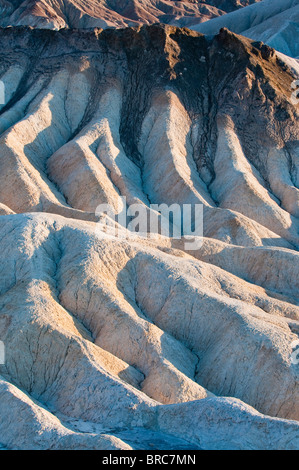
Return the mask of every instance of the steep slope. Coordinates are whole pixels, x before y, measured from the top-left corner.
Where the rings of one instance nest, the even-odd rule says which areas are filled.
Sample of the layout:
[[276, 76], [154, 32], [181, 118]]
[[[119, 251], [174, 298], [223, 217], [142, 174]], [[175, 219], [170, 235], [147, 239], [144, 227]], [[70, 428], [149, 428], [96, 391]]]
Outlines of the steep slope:
[[298, 41], [297, 40], [299, 32], [299, 4], [298, 0], [263, 0], [262, 2], [249, 6], [245, 9], [231, 13], [220, 18], [217, 18], [203, 25], [193, 25], [192, 29], [211, 35], [217, 34], [221, 28], [225, 27], [234, 32], [255, 40], [263, 41], [270, 46], [287, 55], [294, 57], [299, 57]]
[[[172, 27], [153, 26], [135, 30], [108, 30], [89, 33], [73, 32], [31, 31], [25, 28], [1, 30], [2, 54], [2, 80], [6, 86], [7, 104], [2, 108], [0, 121], [2, 154], [0, 180], [0, 201], [15, 212], [38, 211], [42, 210], [93, 221], [96, 207], [103, 202], [117, 207], [119, 195], [127, 197], [129, 205], [139, 200], [145, 204], [202, 203], [207, 218], [204, 235], [241, 245], [281, 244], [298, 247], [298, 174], [297, 147], [298, 131], [296, 106], [291, 103], [293, 75], [271, 48], [244, 40], [224, 30], [211, 43], [201, 35]], [[12, 193], [11, 188], [17, 184], [18, 192]]]
[[90, 0], [86, 1], [78, 0], [40, 0], [36, 1], [28, 0], [0, 0], [0, 26], [13, 25], [25, 25], [42, 28], [60, 29], [65, 27], [74, 28], [114, 27], [131, 26], [139, 24], [150, 24], [158, 22], [174, 24], [181, 26], [189, 26], [198, 21], [205, 21], [254, 2], [254, 0], [212, 0], [199, 2], [194, 0], [109, 0]]
[[[0, 75], [5, 87], [5, 102], [0, 109], [0, 340], [5, 343], [6, 361], [0, 368], [0, 448], [148, 448], [153, 441], [156, 448], [298, 449], [299, 445], [299, 365], [292, 360], [299, 333], [298, 262], [299, 231], [298, 106], [292, 99], [294, 73], [271, 48], [223, 30], [211, 40], [194, 31], [169, 26], [155, 25], [121, 30], [71, 31], [34, 30], [25, 27], [0, 29]], [[128, 205], [139, 203], [152, 214], [151, 204], [202, 204], [204, 213], [203, 238], [198, 238], [198, 249], [185, 249], [189, 236], [179, 239], [154, 234], [150, 239], [120, 228], [117, 237], [110, 217], [100, 226], [96, 212], [98, 204], [109, 204], [117, 211], [120, 196], [126, 197]]]

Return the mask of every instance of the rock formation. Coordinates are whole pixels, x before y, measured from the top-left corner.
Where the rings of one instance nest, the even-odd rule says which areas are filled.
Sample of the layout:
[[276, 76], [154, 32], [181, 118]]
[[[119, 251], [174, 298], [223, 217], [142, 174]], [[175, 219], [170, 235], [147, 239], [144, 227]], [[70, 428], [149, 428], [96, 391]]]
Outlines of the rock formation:
[[297, 0], [263, 0], [262, 2], [251, 5], [244, 9], [232, 12], [219, 18], [212, 19], [205, 24], [192, 24], [192, 28], [205, 34], [217, 34], [221, 28], [225, 27], [234, 32], [243, 35], [252, 39], [262, 41], [270, 46], [283, 53], [292, 57], [299, 58], [299, 48], [297, 39], [299, 32], [299, 5]]
[[[5, 345], [6, 363], [0, 366], [0, 448], [147, 449], [153, 442], [156, 449], [299, 449], [299, 365], [292, 359], [299, 332], [298, 263], [299, 170], [298, 163], [298, 106], [291, 100], [294, 72], [272, 48], [222, 29], [214, 38], [172, 26], [155, 25], [134, 28], [90, 31], [69, 30], [53, 31], [24, 27], [0, 29], [0, 72], [7, 98], [0, 111], [0, 339]], [[149, 209], [150, 204], [203, 204], [204, 230], [200, 249], [185, 250], [185, 241], [157, 234], [149, 239], [123, 230], [122, 239], [105, 230], [99, 231], [96, 209], [99, 204], [109, 204], [116, 209], [120, 195]]]
[[161, 22], [179, 26], [190, 26], [194, 23], [202, 22], [246, 6], [261, 0], [205, 0], [201, 1], [193, 0], [85, 0], [40, 0], [36, 1], [30, 0], [0, 0], [0, 26], [10, 25], [17, 26], [24, 25], [41, 28], [57, 29], [66, 28], [74, 28], [115, 27], [132, 26], [140, 24], [149, 24]]

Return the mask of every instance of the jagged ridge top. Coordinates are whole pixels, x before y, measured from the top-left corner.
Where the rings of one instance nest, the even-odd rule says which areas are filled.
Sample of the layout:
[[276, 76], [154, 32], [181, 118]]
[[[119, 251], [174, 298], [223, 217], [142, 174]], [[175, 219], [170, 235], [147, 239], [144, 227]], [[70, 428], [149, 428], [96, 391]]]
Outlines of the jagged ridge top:
[[[58, 43], [64, 43], [65, 48], [75, 49], [85, 51], [92, 48], [97, 41], [100, 44], [104, 42], [110, 45], [116, 44], [120, 47], [126, 47], [131, 48], [137, 45], [164, 45], [164, 42], [168, 37], [175, 41], [179, 41], [183, 38], [194, 38], [197, 44], [211, 44], [214, 38], [224, 44], [241, 44], [249, 51], [252, 46], [261, 50], [263, 43], [251, 40], [237, 34], [230, 32], [227, 28], [223, 28], [212, 38], [208, 37], [201, 33], [185, 27], [180, 27], [157, 23], [156, 24], [122, 28], [117, 29], [111, 28], [106, 29], [98, 28], [91, 30], [71, 29], [65, 28], [58, 31], [47, 29], [40, 29], [29, 26], [18, 26], [0, 27], [0, 37], [2, 41], [9, 40], [7, 44], [3, 43], [3, 52], [6, 52], [6, 48], [10, 43], [15, 51], [15, 45], [11, 41], [12, 37], [14, 42], [28, 38], [29, 44], [23, 44], [24, 51], [28, 45], [34, 48], [40, 46], [36, 41], [44, 41], [51, 40], [49, 47], [56, 47]], [[264, 44], [263, 50], [272, 50], [274, 55], [274, 50]], [[61, 53], [65, 52], [62, 48]]]
[[[27, 71], [27, 79], [28, 87], [46, 73], [51, 76], [53, 72], [68, 66], [80, 69], [80, 62], [88, 62], [87, 67], [98, 69], [103, 61], [110, 66], [104, 70], [105, 80], [113, 83], [118, 80], [125, 85], [138, 69], [143, 81], [142, 89], [146, 96], [140, 96], [140, 101], [145, 111], [150, 93], [155, 89], [161, 89], [170, 84], [175, 88], [182, 98], [191, 115], [197, 115], [200, 108], [200, 90], [210, 86], [208, 82], [213, 81], [213, 93], [221, 93], [219, 103], [227, 102], [227, 106], [231, 106], [231, 99], [222, 98], [226, 83], [230, 83], [235, 79], [240, 80], [249, 73], [263, 84], [264, 92], [274, 107], [283, 118], [283, 124], [287, 134], [296, 133], [296, 109], [290, 105], [291, 84], [294, 79], [290, 69], [277, 57], [274, 50], [260, 42], [254, 42], [223, 29], [213, 39], [185, 28], [156, 24], [155, 25], [121, 29], [96, 29], [92, 31], [66, 30], [56, 31], [23, 27], [0, 29], [0, 38], [3, 48], [1, 69], [5, 71], [7, 62], [22, 64]], [[136, 135], [138, 128], [134, 119], [122, 120], [121, 129], [122, 143], [135, 162], [139, 160], [136, 144]], [[2, 109], [1, 114], [11, 107], [27, 88], [23, 80], [22, 85], [23, 89]], [[128, 105], [133, 103], [128, 90]], [[242, 87], [248, 87], [244, 81]]]
[[[266, 74], [271, 69], [278, 67], [280, 73], [285, 72], [290, 76], [287, 85], [289, 91], [289, 82], [292, 78], [291, 70], [275, 55], [275, 50], [259, 41], [253, 41], [230, 31], [226, 28], [222, 28], [214, 37], [208, 37], [191, 29], [156, 23], [158, 24], [116, 29], [108, 29], [96, 28], [92, 30], [62, 29], [58, 31], [46, 29], [38, 29], [27, 26], [0, 28], [0, 38], [2, 45], [2, 56], [21, 52], [30, 55], [35, 54], [38, 50], [40, 59], [47, 57], [80, 52], [101, 53], [107, 51], [107, 47], [116, 50], [125, 50], [130, 54], [137, 53], [144, 54], [147, 48], [154, 49], [162, 55], [177, 55], [176, 64], [185, 61], [187, 57], [193, 57], [194, 62], [209, 50], [219, 49], [227, 50], [248, 61], [252, 59], [255, 65], [259, 63], [262, 68], [266, 68]], [[188, 67], [193, 65], [189, 62]], [[238, 63], [233, 66], [238, 67]]]

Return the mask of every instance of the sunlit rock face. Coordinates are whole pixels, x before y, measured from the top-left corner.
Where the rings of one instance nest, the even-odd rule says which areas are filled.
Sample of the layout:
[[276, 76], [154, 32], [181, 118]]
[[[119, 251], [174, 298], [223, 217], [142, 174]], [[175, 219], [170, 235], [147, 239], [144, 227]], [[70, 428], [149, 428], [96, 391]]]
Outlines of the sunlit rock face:
[[76, 29], [113, 28], [131, 27], [141, 25], [148, 25], [158, 23], [190, 28], [203, 33], [211, 35], [217, 34], [221, 28], [225, 27], [234, 32], [245, 36], [257, 41], [262, 41], [284, 54], [293, 57], [299, 57], [298, 43], [297, 39], [299, 32], [299, 6], [297, 0], [177, 0], [49, 0], [0, 0], [0, 26], [28, 26], [36, 28], [60, 30], [66, 28]]
[[[156, 25], [121, 30], [71, 31], [47, 31], [21, 27], [0, 30], [0, 71], [6, 99], [0, 110], [0, 340], [5, 344], [5, 364], [0, 365], [0, 448], [68, 449], [183, 449], [299, 449], [299, 370], [293, 350], [299, 334], [298, 263], [299, 168], [298, 161], [298, 106], [293, 98], [294, 72], [273, 49], [223, 30], [212, 39], [186, 29]], [[186, 250], [186, 240], [157, 235], [152, 238], [128, 235], [124, 227], [122, 237], [98, 229], [96, 209], [101, 203], [117, 208], [120, 195], [126, 198], [128, 205], [138, 203], [149, 210], [151, 204], [203, 204], [203, 237], [198, 249]]]
[[0, 0], [0, 24], [4, 26], [11, 25], [15, 26], [24, 25], [41, 28], [55, 29], [68, 28], [120, 27], [140, 24], [165, 23], [181, 26], [187, 26], [214, 18], [261, 0], [204, 0], [200, 2], [196, 0], [89, 0], [40, 0], [36, 1], [28, 0]]

